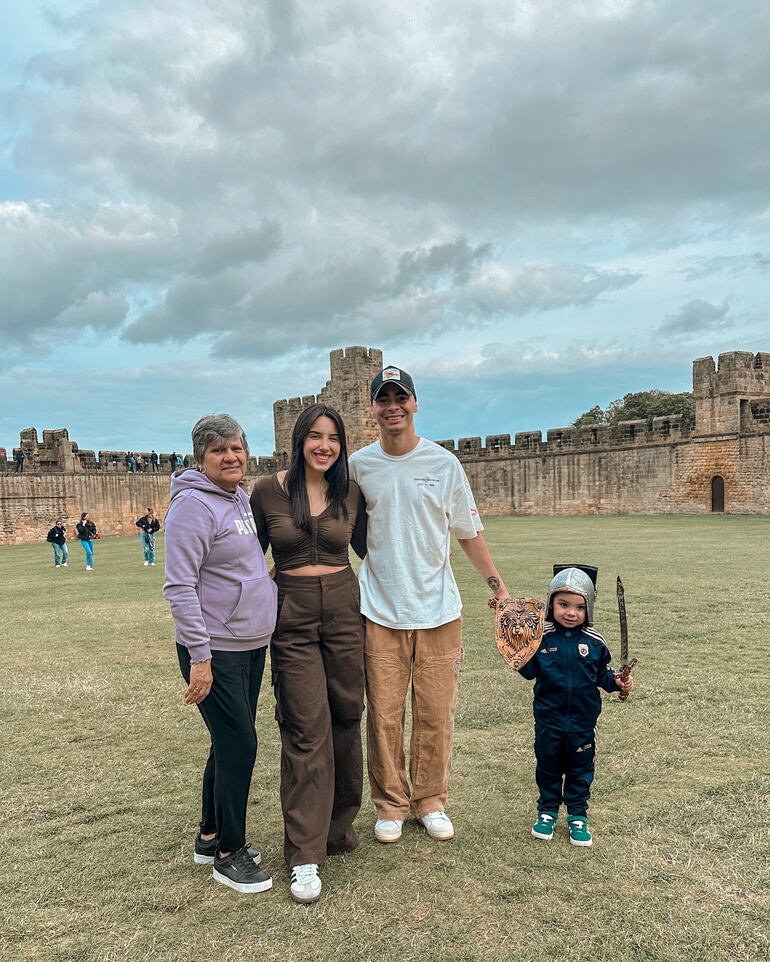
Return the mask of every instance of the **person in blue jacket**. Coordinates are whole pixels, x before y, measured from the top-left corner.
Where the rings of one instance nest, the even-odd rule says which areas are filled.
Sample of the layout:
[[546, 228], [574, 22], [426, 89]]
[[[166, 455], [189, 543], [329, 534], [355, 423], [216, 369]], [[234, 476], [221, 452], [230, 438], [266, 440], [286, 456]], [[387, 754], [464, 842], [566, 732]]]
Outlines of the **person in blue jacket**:
[[566, 804], [570, 843], [577, 846], [591, 846], [592, 838], [587, 818], [588, 803], [594, 774], [596, 741], [595, 728], [602, 707], [599, 690], [630, 692], [634, 679], [623, 682], [609, 666], [611, 654], [601, 634], [592, 627], [595, 598], [597, 569], [593, 567], [556, 565], [546, 600], [546, 621], [540, 648], [519, 671], [524, 678], [535, 681], [534, 694], [536, 781], [539, 791], [537, 819], [532, 828], [533, 837], [547, 841], [552, 839], [560, 805]]

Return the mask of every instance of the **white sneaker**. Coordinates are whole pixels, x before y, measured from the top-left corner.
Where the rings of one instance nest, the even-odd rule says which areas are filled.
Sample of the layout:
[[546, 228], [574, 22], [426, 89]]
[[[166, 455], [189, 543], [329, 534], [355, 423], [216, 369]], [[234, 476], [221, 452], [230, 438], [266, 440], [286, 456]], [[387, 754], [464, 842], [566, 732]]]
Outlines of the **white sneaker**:
[[67, 567], [69, 563], [65, 562], [63, 563], [62, 563], [61, 567]]
[[291, 880], [290, 893], [293, 901], [303, 904], [308, 904], [318, 900], [321, 893], [322, 885], [318, 870], [318, 865], [314, 863], [295, 865], [291, 871]]
[[452, 822], [444, 811], [436, 811], [422, 816], [419, 820], [424, 827], [431, 838], [444, 841], [453, 839], [455, 834]]
[[156, 566], [156, 563], [154, 562], [149, 562], [150, 566]]
[[92, 571], [93, 569], [93, 567], [91, 566], [86, 566], [86, 570], [88, 571]]
[[377, 819], [375, 826], [374, 832], [376, 840], [382, 843], [392, 843], [397, 842], [401, 839], [402, 833], [403, 820], [391, 819]]
[[149, 561], [145, 560], [144, 562], [144, 566], [149, 566]]

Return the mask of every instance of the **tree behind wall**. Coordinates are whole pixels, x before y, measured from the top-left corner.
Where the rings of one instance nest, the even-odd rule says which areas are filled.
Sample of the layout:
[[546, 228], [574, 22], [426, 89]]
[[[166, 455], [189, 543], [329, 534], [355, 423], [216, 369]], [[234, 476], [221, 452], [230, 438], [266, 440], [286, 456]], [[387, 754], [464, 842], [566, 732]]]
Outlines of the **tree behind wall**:
[[615, 425], [621, 421], [645, 419], [649, 422], [652, 418], [670, 415], [682, 415], [682, 427], [686, 429], [694, 423], [694, 398], [692, 392], [673, 393], [660, 390], [652, 390], [643, 392], [628, 393], [621, 399], [614, 400], [603, 410], [598, 404], [581, 415], [572, 423], [578, 427], [599, 424]]

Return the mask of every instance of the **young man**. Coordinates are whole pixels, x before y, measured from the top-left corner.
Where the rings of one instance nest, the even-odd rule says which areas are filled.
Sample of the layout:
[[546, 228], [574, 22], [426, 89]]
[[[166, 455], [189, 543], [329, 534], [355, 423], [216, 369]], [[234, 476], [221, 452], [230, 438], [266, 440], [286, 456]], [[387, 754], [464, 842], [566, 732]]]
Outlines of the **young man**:
[[[366, 667], [368, 762], [372, 800], [377, 812], [375, 836], [379, 842], [398, 842], [403, 822], [410, 810], [433, 839], [448, 840], [454, 837], [454, 826], [445, 811], [461, 650], [461, 598], [449, 562], [451, 532], [498, 599], [508, 594], [480, 532], [483, 528], [465, 472], [453, 453], [417, 435], [413, 424], [418, 405], [412, 376], [398, 367], [387, 367], [371, 383], [371, 401], [381, 438], [350, 457], [350, 476], [361, 487], [368, 509], [367, 555], [359, 572], [362, 612], [366, 619]], [[408, 779], [403, 748], [405, 699], [412, 680], [412, 729]]]

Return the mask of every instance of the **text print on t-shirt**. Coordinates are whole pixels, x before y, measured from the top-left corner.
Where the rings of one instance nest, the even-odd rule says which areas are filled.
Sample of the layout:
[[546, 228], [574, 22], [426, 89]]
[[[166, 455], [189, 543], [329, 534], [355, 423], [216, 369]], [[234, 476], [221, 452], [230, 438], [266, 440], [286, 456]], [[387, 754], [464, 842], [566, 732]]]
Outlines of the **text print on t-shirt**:
[[235, 520], [236, 531], [240, 534], [250, 534], [257, 535], [256, 525], [252, 516], [247, 519], [241, 520]]
[[413, 478], [417, 483], [418, 487], [435, 487], [436, 484], [438, 484], [440, 479], [430, 477], [426, 475], [426, 476], [419, 478]]

